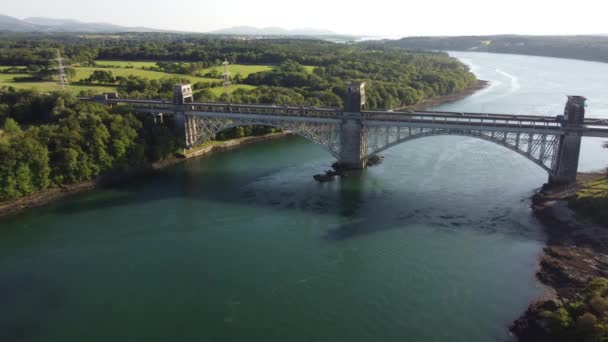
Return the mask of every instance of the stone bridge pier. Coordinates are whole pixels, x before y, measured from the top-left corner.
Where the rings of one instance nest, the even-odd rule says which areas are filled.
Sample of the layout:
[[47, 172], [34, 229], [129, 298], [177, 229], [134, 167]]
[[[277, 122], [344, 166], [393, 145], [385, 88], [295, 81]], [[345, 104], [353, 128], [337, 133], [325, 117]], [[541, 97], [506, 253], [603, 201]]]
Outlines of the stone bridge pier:
[[549, 183], [556, 184], [562, 184], [575, 183], [577, 175], [581, 144], [583, 132], [583, 128], [585, 113], [585, 104], [586, 98], [581, 96], [568, 96], [568, 100], [565, 109], [562, 121], [562, 127], [564, 134], [560, 136], [557, 151], [556, 169], [554, 175], [550, 175], [549, 179]]
[[364, 87], [365, 83], [351, 83], [347, 85], [345, 97], [345, 105], [340, 128], [340, 140], [341, 151], [338, 163], [341, 168], [350, 169], [363, 169], [366, 165], [366, 154], [367, 150], [365, 132], [364, 133], [362, 112], [365, 108], [365, 91]]
[[193, 92], [191, 84], [178, 84], [174, 86], [174, 90], [173, 103], [176, 109], [173, 115], [175, 132], [179, 133], [181, 135], [185, 138], [187, 144], [189, 144], [191, 135], [188, 131], [186, 123], [187, 117], [185, 113], [187, 110], [187, 103], [193, 103]]

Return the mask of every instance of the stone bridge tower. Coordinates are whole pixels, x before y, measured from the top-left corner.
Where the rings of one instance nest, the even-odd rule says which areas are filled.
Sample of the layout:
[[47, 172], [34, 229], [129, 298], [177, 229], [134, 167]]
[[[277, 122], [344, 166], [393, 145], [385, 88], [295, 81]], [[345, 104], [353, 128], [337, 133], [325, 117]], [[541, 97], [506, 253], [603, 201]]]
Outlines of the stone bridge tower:
[[356, 82], [347, 84], [345, 96], [345, 104], [341, 127], [341, 153], [339, 162], [340, 166], [346, 169], [361, 169], [365, 167], [366, 163], [365, 159], [367, 147], [365, 142], [364, 131], [362, 123], [362, 116], [361, 112], [365, 109], [365, 82]]
[[549, 182], [555, 184], [564, 184], [573, 183], [576, 181], [582, 136], [582, 131], [585, 113], [585, 104], [586, 98], [581, 96], [568, 96], [568, 100], [565, 109], [562, 121], [562, 127], [565, 134], [560, 137], [557, 159], [556, 161], [557, 165], [555, 175], [550, 177]]
[[181, 135], [187, 140], [188, 136], [186, 130], [186, 119], [185, 112], [187, 108], [187, 103], [193, 102], [193, 92], [191, 84], [176, 84], [174, 87], [174, 91], [173, 102], [175, 106], [176, 110], [174, 114], [174, 125], [175, 131]]

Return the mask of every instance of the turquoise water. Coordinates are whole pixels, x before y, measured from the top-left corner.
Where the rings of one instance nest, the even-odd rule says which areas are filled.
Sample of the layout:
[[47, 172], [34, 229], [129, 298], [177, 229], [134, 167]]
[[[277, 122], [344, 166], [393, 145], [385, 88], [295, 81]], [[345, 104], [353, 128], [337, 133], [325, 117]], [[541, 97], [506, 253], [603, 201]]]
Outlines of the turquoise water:
[[[489, 87], [462, 101], [438, 107], [445, 110], [467, 111], [493, 113], [520, 113], [524, 114], [553, 115], [563, 114], [567, 95], [581, 95], [587, 97], [586, 117], [608, 118], [608, 63], [592, 62], [555, 58], [468, 52], [450, 52], [451, 55], [458, 58], [469, 65], [478, 78], [492, 81]], [[603, 140], [599, 138], [583, 138], [582, 154], [579, 163], [579, 171], [589, 171], [603, 169], [608, 165], [608, 154], [602, 147]]]
[[[262, 143], [178, 165], [119, 187], [78, 195], [0, 222], [0, 341], [371, 341], [511, 341], [506, 327], [525, 310], [530, 300], [543, 293], [533, 277], [544, 238], [538, 222], [531, 216], [528, 197], [547, 179], [543, 171], [526, 159], [492, 143], [459, 137], [428, 137], [386, 150], [384, 163], [361, 174], [331, 184], [317, 184], [310, 176], [326, 169], [334, 161], [322, 148], [297, 138]], [[494, 77], [496, 68], [518, 77], [521, 92], [527, 88], [527, 77], [510, 68], [513, 56], [463, 54], [482, 78]], [[451, 106], [460, 109], [491, 105], [499, 85]], [[551, 68], [553, 59], [546, 59], [545, 68]], [[542, 81], [534, 89], [545, 92]]]

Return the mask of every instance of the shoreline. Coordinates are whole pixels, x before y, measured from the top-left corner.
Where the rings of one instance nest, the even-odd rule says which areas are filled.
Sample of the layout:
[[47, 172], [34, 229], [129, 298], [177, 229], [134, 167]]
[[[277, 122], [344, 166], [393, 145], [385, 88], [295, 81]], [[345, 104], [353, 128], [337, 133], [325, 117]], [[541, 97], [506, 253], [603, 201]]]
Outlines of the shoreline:
[[146, 167], [139, 169], [129, 171], [121, 174], [111, 173], [97, 177], [96, 179], [50, 188], [18, 199], [2, 202], [0, 202], [0, 219], [2, 219], [16, 215], [31, 208], [40, 207], [70, 196], [126, 181], [139, 175], [160, 170], [164, 168], [185, 162], [190, 159], [236, 148], [253, 143], [284, 138], [293, 135], [284, 131], [283, 133], [276, 133], [260, 136], [254, 136], [224, 141], [213, 141], [213, 143], [202, 147], [196, 147], [186, 151], [180, 156], [175, 156], [152, 163]]
[[541, 223], [547, 238], [545, 246], [539, 257], [539, 268], [536, 274], [537, 281], [546, 288], [544, 296], [533, 301], [522, 315], [513, 322], [509, 330], [522, 342], [535, 341], [541, 342], [552, 340], [546, 328], [546, 320], [543, 315], [544, 310], [554, 310], [563, 304], [577, 298], [577, 293], [581, 291], [592, 278], [608, 276], [608, 229], [578, 214], [568, 206], [568, 201], [584, 182], [605, 177], [603, 173], [579, 173], [576, 186], [545, 186], [533, 196], [531, 205], [533, 214]]
[[470, 87], [454, 93], [452, 94], [440, 96], [429, 99], [424, 100], [418, 104], [396, 108], [392, 109], [395, 111], [414, 110], [420, 110], [418, 111], [426, 110], [430, 107], [434, 107], [458, 101], [472, 95], [478, 91], [482, 90], [490, 85], [490, 81], [482, 80], [477, 80], [476, 84]]
[[[153, 163], [141, 169], [128, 171], [124, 174], [109, 174], [100, 176], [95, 179], [48, 189], [21, 198], [0, 203], [0, 219], [18, 214], [28, 209], [42, 206], [69, 196], [112, 184], [120, 183], [140, 174], [157, 170], [184, 162], [189, 159], [212, 154], [216, 152], [224, 151], [253, 143], [282, 138], [293, 135], [287, 131], [282, 133], [274, 133], [262, 136], [254, 136], [224, 141], [214, 141], [186, 150], [179, 156], [170, 157]], [[394, 110], [425, 110], [432, 107], [461, 100], [488, 86], [490, 82], [483, 80], [478, 80], [474, 86], [449, 95], [440, 96], [425, 100], [415, 105], [399, 108]]]

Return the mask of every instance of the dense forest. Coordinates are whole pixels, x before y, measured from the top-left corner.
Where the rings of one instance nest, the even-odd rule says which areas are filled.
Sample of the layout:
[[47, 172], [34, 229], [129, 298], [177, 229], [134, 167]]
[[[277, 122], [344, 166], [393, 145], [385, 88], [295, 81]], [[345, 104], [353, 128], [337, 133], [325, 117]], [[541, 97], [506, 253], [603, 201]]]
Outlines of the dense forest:
[[461, 51], [472, 51], [528, 55], [576, 59], [603, 62], [608, 62], [608, 36], [530, 36], [508, 35], [498, 35], [494, 36], [470, 36], [438, 37], [410, 37], [392, 41], [366, 43], [370, 47], [376, 46], [387, 47], [396, 47], [409, 49], [426, 50]]
[[[148, 116], [131, 113], [124, 107], [111, 107], [79, 101], [72, 94], [59, 92], [48, 94], [41, 94], [32, 90], [19, 90], [0, 88], [0, 161], [0, 200], [14, 199], [48, 188], [92, 179], [110, 172], [119, 173], [147, 166], [151, 163], [173, 155], [184, 146], [182, 136], [173, 130], [173, 124], [168, 118], [162, 126]], [[238, 127], [218, 134], [217, 139], [222, 140], [249, 135], [262, 135], [274, 131], [272, 127]]]
[[[222, 39], [199, 35], [137, 34], [107, 36], [0, 34], [0, 65], [3, 73], [28, 74], [28, 79], [52, 80], [55, 72], [54, 58], [59, 50], [69, 64], [94, 67], [95, 71], [84, 81], [84, 85], [116, 85], [120, 93], [131, 98], [172, 98], [173, 84], [189, 81], [189, 77], [196, 76], [217, 79], [217, 74], [198, 75], [206, 67], [219, 65], [224, 59], [237, 64], [253, 64], [274, 66], [268, 70], [249, 74], [245, 77], [236, 74], [232, 82], [251, 86], [235, 90], [230, 96], [231, 102], [288, 104], [341, 107], [345, 82], [359, 80], [367, 81], [368, 107], [373, 108], [387, 108], [414, 104], [426, 98], [448, 94], [475, 85], [476, 79], [466, 66], [444, 53], [418, 53], [310, 40], [246, 40]], [[0, 200], [18, 198], [46, 188], [92, 179], [110, 172], [121, 172], [170, 156], [183, 147], [183, 139], [172, 128], [172, 123], [168, 119], [163, 125], [155, 124], [151, 118], [130, 113], [125, 107], [109, 108], [95, 104], [79, 102], [74, 96], [66, 92], [41, 93], [35, 90], [19, 90], [4, 86], [0, 91], [0, 194]], [[117, 77], [96, 62], [101, 60], [156, 61], [154, 69], [184, 76], [150, 80], [140, 76]], [[209, 90], [218, 83], [214, 81], [194, 83], [195, 100], [228, 101], [227, 94], [219, 96]], [[237, 127], [218, 135], [219, 140], [248, 135], [269, 133], [269, 127]], [[68, 67], [68, 76], [76, 72]]]
[[168, 126], [156, 125], [151, 119], [116, 110], [110, 111], [108, 107], [78, 101], [72, 95], [65, 93], [41, 94], [28, 90], [15, 90], [3, 88], [0, 91], [0, 117], [3, 123], [0, 132], [0, 199], [8, 199], [20, 197], [51, 186], [57, 186], [92, 179], [111, 170], [119, 171], [136, 167], [171, 155], [181, 143]]

